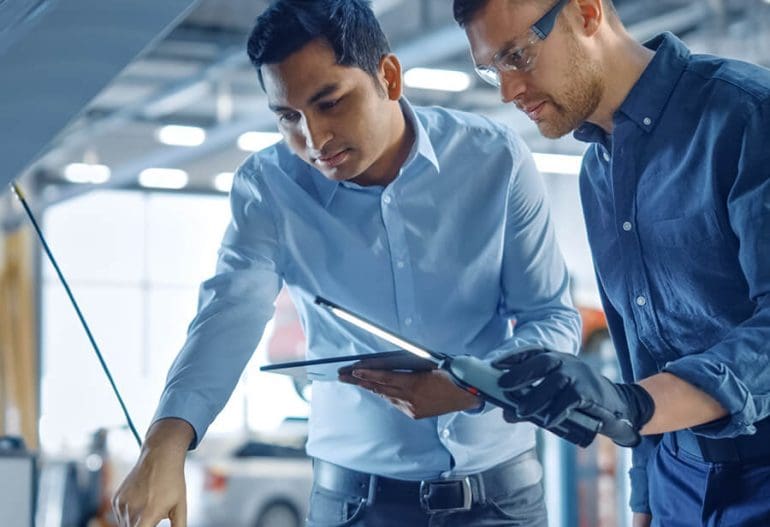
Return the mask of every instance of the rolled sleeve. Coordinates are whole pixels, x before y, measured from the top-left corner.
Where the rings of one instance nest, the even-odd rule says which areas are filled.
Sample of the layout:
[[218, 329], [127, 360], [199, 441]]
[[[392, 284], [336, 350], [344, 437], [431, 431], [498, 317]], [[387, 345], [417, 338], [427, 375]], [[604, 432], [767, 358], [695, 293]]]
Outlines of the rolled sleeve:
[[693, 428], [694, 432], [707, 437], [716, 438], [733, 437], [744, 434], [751, 434], [755, 432], [754, 422], [759, 419], [757, 407], [752, 396], [751, 391], [731, 367], [718, 356], [691, 355], [666, 364], [663, 370], [685, 381], [711, 396], [722, 405], [728, 414], [727, 418]]

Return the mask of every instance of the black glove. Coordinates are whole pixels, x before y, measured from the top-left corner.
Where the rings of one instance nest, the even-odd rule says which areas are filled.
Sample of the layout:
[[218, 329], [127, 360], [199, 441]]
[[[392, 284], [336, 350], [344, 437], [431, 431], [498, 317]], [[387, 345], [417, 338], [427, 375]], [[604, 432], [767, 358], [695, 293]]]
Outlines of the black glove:
[[626, 420], [638, 432], [651, 418], [655, 409], [654, 401], [647, 391], [637, 384], [615, 383], [593, 370], [590, 366], [575, 356], [564, 353], [540, 350], [528, 350], [508, 356], [494, 363], [497, 368], [508, 370], [499, 378], [498, 385], [504, 389], [508, 399], [513, 403], [515, 410], [507, 409], [504, 415], [506, 421], [513, 422], [526, 420], [536, 414], [546, 429], [556, 426], [565, 420], [571, 411], [578, 409], [604, 422], [610, 419]]

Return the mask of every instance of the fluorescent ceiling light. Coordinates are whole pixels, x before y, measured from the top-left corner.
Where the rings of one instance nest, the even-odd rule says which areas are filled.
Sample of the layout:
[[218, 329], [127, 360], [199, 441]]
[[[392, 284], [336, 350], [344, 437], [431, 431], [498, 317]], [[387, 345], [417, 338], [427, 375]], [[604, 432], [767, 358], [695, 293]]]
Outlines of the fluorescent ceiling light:
[[455, 92], [459, 92], [467, 90], [471, 84], [471, 76], [461, 71], [446, 70], [423, 68], [412, 68], [405, 73], [404, 78], [406, 86], [414, 88]]
[[101, 184], [107, 182], [112, 172], [108, 166], [100, 164], [73, 163], [66, 166], [64, 170], [64, 176], [67, 181], [80, 184]]
[[206, 131], [198, 127], [174, 125], [168, 125], [160, 128], [156, 131], [156, 138], [162, 143], [167, 145], [192, 147], [201, 145], [206, 140]]
[[214, 186], [219, 192], [229, 193], [231, 189], [234, 177], [234, 173], [230, 172], [224, 172], [216, 175], [214, 179]]
[[148, 168], [140, 173], [139, 178], [139, 182], [141, 186], [150, 188], [171, 189], [180, 189], [186, 186], [189, 180], [189, 176], [184, 170], [163, 168]]
[[253, 152], [259, 151], [271, 146], [283, 139], [281, 133], [271, 132], [246, 132], [239, 137], [237, 142], [238, 146], [241, 150]]
[[582, 156], [552, 154], [534, 153], [533, 156], [538, 170], [543, 173], [574, 175], [579, 175], [582, 162]]

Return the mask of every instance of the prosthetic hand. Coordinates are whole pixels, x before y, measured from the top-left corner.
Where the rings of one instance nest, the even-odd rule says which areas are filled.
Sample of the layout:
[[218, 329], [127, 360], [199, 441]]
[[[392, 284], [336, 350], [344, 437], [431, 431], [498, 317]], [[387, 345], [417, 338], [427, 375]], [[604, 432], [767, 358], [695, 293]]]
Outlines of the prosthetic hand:
[[654, 401], [645, 389], [635, 384], [615, 383], [593, 370], [590, 366], [575, 356], [564, 353], [540, 350], [530, 350], [508, 356], [496, 362], [495, 366], [506, 371], [497, 382], [517, 410], [506, 410], [505, 419], [510, 422], [526, 420], [536, 414], [544, 421], [543, 426], [548, 429], [564, 421], [572, 410], [579, 410], [598, 419], [609, 427], [613, 420], [627, 421], [637, 433], [651, 418], [655, 409]]

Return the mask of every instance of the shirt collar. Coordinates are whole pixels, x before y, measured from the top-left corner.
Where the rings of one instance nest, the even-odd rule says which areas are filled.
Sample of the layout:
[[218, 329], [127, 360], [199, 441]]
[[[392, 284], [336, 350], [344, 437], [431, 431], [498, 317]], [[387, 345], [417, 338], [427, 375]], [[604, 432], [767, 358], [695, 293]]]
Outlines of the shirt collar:
[[[439, 172], [440, 166], [436, 154], [427, 131], [418, 118], [413, 107], [403, 96], [399, 101], [405, 119], [412, 127], [415, 133], [415, 140], [411, 150], [402, 167], [402, 172], [415, 163], [419, 156], [430, 162]], [[314, 182], [321, 202], [324, 207], [328, 207], [340, 185], [351, 188], [360, 189], [366, 188], [351, 182], [338, 182], [328, 179], [315, 169], [306, 165], [311, 172], [310, 176]]]
[[[683, 42], [671, 33], [666, 32], [645, 43], [645, 47], [655, 51], [655, 55], [616, 113], [615, 118], [621, 113], [646, 132], [650, 132], [655, 126], [673, 92], [678, 81], [685, 69], [691, 53]], [[604, 132], [596, 125], [586, 122], [574, 132], [574, 138], [586, 142], [603, 142]]]
[[411, 124], [415, 132], [415, 142], [403, 168], [408, 168], [415, 160], [418, 156], [423, 158], [432, 164], [435, 168], [437, 172], [440, 172], [440, 165], [433, 147], [431, 139], [427, 131], [415, 113], [414, 108], [405, 97], [401, 97], [400, 104], [407, 122]]

